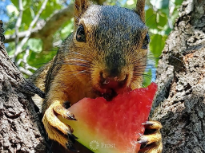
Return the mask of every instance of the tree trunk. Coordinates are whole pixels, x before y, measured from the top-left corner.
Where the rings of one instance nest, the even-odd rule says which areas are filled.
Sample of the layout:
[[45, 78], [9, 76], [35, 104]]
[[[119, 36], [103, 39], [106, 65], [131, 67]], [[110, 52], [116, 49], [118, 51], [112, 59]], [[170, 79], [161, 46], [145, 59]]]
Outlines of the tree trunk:
[[38, 115], [34, 109], [34, 105], [31, 98], [28, 94], [24, 94], [20, 88], [25, 82], [22, 75], [16, 67], [11, 61], [8, 56], [3, 44], [0, 38], [0, 153], [41, 153], [46, 153], [45, 141], [41, 135], [40, 131], [44, 131], [39, 127], [41, 127]]
[[175, 25], [175, 28], [170, 35], [168, 39], [158, 64], [157, 75], [158, 92], [155, 101], [154, 106], [155, 110], [152, 111], [151, 118], [153, 120], [158, 119], [163, 125], [163, 129], [161, 130], [163, 137], [164, 153], [205, 153], [205, 0], [187, 0], [183, 2], [180, 12], [180, 16]]

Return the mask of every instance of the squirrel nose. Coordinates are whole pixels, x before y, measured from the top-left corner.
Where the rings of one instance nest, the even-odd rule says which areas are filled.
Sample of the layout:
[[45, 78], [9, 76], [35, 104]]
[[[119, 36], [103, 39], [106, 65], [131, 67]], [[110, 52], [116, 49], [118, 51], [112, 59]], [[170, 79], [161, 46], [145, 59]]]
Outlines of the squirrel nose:
[[102, 86], [110, 88], [117, 88], [121, 87], [125, 85], [128, 77], [128, 75], [121, 75], [120, 77], [118, 76], [111, 76], [106, 73], [100, 72], [100, 81]]

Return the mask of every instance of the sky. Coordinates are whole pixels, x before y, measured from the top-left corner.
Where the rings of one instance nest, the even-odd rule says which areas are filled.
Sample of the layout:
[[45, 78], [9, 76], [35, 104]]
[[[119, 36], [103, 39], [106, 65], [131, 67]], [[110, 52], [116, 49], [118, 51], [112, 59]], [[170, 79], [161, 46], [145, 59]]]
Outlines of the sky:
[[10, 0], [0, 0], [0, 20], [4, 21], [2, 22], [7, 22], [9, 19], [7, 15], [6, 14], [6, 6], [10, 4], [11, 3]]

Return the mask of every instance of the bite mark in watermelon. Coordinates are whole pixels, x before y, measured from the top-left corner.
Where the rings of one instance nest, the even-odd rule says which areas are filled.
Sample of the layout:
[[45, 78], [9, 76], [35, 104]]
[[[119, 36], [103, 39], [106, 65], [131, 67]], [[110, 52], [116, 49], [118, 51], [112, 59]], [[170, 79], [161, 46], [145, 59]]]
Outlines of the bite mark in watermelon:
[[136, 142], [139, 137], [139, 133], [142, 134], [144, 133], [144, 126], [142, 125], [148, 118], [154, 96], [157, 89], [157, 85], [155, 83], [151, 83], [147, 88], [136, 89], [130, 92], [121, 94], [116, 97], [111, 101], [107, 101], [101, 97], [95, 99], [85, 98], [70, 107], [69, 109], [75, 116], [78, 121], [73, 121], [67, 120], [60, 118], [63, 122], [71, 126], [74, 130], [74, 135], [78, 137], [78, 141], [85, 146], [91, 150], [96, 153], [137, 153], [141, 145]]

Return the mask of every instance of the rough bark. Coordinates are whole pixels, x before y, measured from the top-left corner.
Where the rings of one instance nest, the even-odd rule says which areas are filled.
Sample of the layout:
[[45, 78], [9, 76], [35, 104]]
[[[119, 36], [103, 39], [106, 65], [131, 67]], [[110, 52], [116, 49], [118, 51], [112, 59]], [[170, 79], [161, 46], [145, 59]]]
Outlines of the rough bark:
[[33, 152], [40, 153], [45, 153], [45, 142], [40, 132], [40, 127], [41, 127], [38, 115], [35, 110], [34, 105], [29, 95], [22, 92], [22, 84], [25, 84], [25, 80], [24, 80], [22, 75], [16, 67], [11, 61], [8, 56], [3, 44], [0, 38], [0, 153], [35, 153]]
[[163, 129], [161, 130], [163, 137], [164, 153], [205, 153], [205, 0], [187, 0], [183, 2], [180, 12], [180, 16], [175, 25], [175, 29], [172, 32], [169, 37], [158, 64], [157, 75], [158, 93], [154, 105], [155, 110], [152, 113], [151, 118], [159, 120], [163, 125]]

